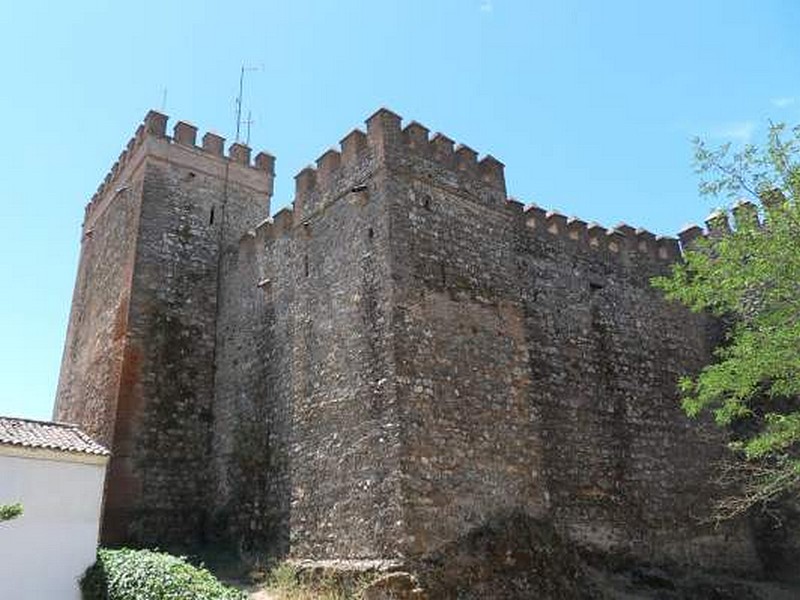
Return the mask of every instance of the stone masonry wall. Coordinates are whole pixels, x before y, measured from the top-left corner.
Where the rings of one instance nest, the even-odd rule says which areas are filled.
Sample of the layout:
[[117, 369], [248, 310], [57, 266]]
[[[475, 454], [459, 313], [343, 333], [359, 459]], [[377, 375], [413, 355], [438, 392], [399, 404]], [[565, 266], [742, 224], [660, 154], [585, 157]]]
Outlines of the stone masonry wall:
[[[272, 172], [272, 157], [261, 154], [251, 166], [249, 148], [234, 143], [229, 157], [223, 156], [223, 139], [211, 133], [204, 136], [202, 149], [195, 144], [196, 128], [182, 121], [176, 124], [173, 137], [166, 136], [166, 116], [151, 111], [103, 185], [103, 190], [130, 187], [129, 172], [138, 184], [139, 209], [136, 217], [122, 224], [126, 235], [135, 240], [132, 263], [124, 286], [128, 297], [125, 318], [118, 332], [123, 344], [119, 383], [106, 404], [113, 418], [112, 457], [105, 501], [102, 534], [105, 541], [164, 544], [202, 541], [206, 533], [211, 449], [219, 248], [234, 239], [228, 228], [240, 228], [242, 219], [254, 222], [268, 211]], [[102, 218], [112, 207], [100, 192], [86, 208], [89, 222]], [[71, 406], [85, 407], [88, 395], [73, 395]], [[100, 288], [103, 282], [93, 278], [90, 286]], [[235, 215], [226, 219], [226, 207]]]
[[[366, 135], [356, 130], [343, 140], [341, 152], [329, 151], [319, 158], [316, 170], [304, 170], [298, 177], [292, 227], [293, 249], [288, 283], [276, 276], [273, 285], [277, 290], [287, 284], [293, 286], [292, 402], [290, 543], [292, 555], [325, 558], [381, 558], [395, 556], [402, 523], [399, 501], [400, 467], [398, 460], [401, 445], [392, 382], [394, 378], [391, 343], [391, 282], [385, 172], [380, 169], [380, 158], [374, 145], [367, 145]], [[279, 245], [267, 245], [272, 266], [282, 260]]]
[[273, 555], [284, 555], [288, 549], [289, 488], [288, 475], [288, 434], [290, 426], [287, 413], [291, 389], [291, 287], [274, 285], [265, 275], [268, 269], [273, 279], [285, 281], [291, 264], [291, 248], [285, 239], [271, 242], [282, 247], [274, 250], [279, 260], [268, 268], [264, 252], [266, 224], [245, 235], [237, 246], [226, 253], [222, 269], [225, 283], [221, 289], [217, 344], [217, 371], [215, 393], [213, 444], [216, 477], [213, 502], [220, 535], [235, 542], [242, 550], [267, 552]]
[[[211, 468], [213, 407], [215, 377], [219, 251], [234, 241], [245, 222], [254, 223], [268, 211], [270, 187], [265, 180], [272, 174], [260, 172], [254, 182], [244, 178], [255, 173], [233, 171], [240, 165], [210, 163], [206, 152], [191, 152], [156, 137], [166, 153], [163, 159], [153, 147], [146, 175], [136, 270], [134, 275], [128, 352], [131, 386], [123, 390], [124, 406], [132, 406], [131, 415], [119, 424], [117, 458], [131, 460], [131, 468], [139, 483], [140, 494], [133, 504], [130, 535], [144, 543], [193, 542], [205, 540], [213, 477]], [[241, 164], [249, 167], [249, 151], [239, 146]]]
[[136, 268], [134, 276], [126, 360], [128, 386], [121, 393], [120, 409], [127, 408], [127, 418], [120, 421], [115, 448], [115, 459], [129, 461], [132, 474], [139, 481], [139, 493], [132, 508], [130, 533], [138, 542], [193, 541], [196, 535], [202, 535], [209, 477], [211, 405], [213, 392], [218, 242], [218, 223], [210, 224], [210, 204], [220, 195], [215, 182], [197, 173], [189, 183], [189, 169], [175, 164], [160, 164], [155, 162], [147, 165]]
[[138, 217], [142, 192], [142, 177], [129, 178], [125, 189], [110, 189], [106, 191], [108, 206], [103, 212], [85, 221], [81, 233], [81, 251], [53, 416], [54, 420], [81, 424], [83, 430], [103, 444], [111, 446], [113, 440], [117, 401], [128, 316], [129, 284], [133, 269]]
[[283, 210], [248, 233], [224, 258], [218, 341], [214, 444], [217, 477], [216, 510], [222, 527], [242, 548], [317, 557], [379, 558], [394, 555], [400, 528], [398, 434], [393, 413], [391, 348], [387, 337], [389, 312], [388, 232], [382, 179], [376, 154], [367, 144], [367, 135], [355, 130], [342, 141], [342, 152], [328, 151], [317, 161], [317, 169], [306, 168], [297, 177], [294, 210]]
[[481, 179], [474, 153], [464, 148], [456, 156], [452, 141], [438, 135], [430, 144], [423, 126], [413, 123], [407, 127], [389, 159], [394, 184], [391, 207], [393, 278], [395, 285], [394, 346], [403, 443], [403, 501], [405, 512], [407, 553], [421, 555], [488, 521], [494, 514], [518, 508], [534, 515], [544, 512], [544, 494], [539, 407], [530, 401], [531, 386], [522, 289], [516, 266], [520, 247], [512, 213], [504, 207], [505, 191], [497, 178]]
[[714, 486], [713, 464], [724, 448], [717, 429], [689, 421], [680, 409], [675, 385], [680, 375], [697, 370], [709, 358], [712, 323], [678, 305], [667, 303], [649, 283], [650, 277], [665, 272], [678, 253], [674, 240], [656, 240], [652, 235], [625, 227], [609, 232], [533, 208], [526, 213], [519, 277], [527, 283], [524, 295], [531, 377], [537, 383], [531, 399], [541, 407], [544, 469], [550, 516], [570, 538], [591, 549], [633, 556], [641, 560], [752, 570], [759, 566], [748, 528], [742, 523], [717, 529], [698, 520], [708, 517], [712, 501], [722, 491]]
[[679, 373], [698, 368], [709, 355], [710, 324], [661, 299], [648, 282], [679, 256], [677, 242], [624, 226], [611, 231], [507, 200], [501, 164], [437, 134], [433, 138], [416, 122], [401, 128], [399, 117], [383, 109], [367, 120], [367, 134], [355, 131], [298, 176], [294, 210], [284, 210], [246, 237], [230, 259], [237, 283], [228, 293], [236, 316], [225, 327], [230, 353], [226, 390], [216, 401], [237, 398], [226, 410], [248, 448], [222, 467], [229, 478], [227, 496], [242, 539], [277, 536], [293, 556], [308, 558], [384, 558], [421, 556], [460, 539], [497, 515], [515, 511], [550, 520], [573, 541], [588, 549], [648, 560], [755, 570], [758, 564], [747, 528], [740, 524], [718, 531], [696, 525], [717, 490], [707, 483], [720, 446], [712, 432], [689, 423], [679, 409], [674, 385]]
[[[529, 351], [526, 343], [524, 310], [512, 291], [516, 284], [504, 267], [515, 263], [502, 261], [514, 251], [513, 238], [502, 238], [502, 228], [490, 218], [462, 233], [452, 226], [462, 217], [470, 223], [475, 218], [459, 199], [427, 184], [412, 187], [410, 218], [416, 222], [407, 229], [408, 239], [396, 236], [398, 252], [407, 242], [410, 246], [399, 256], [414, 257], [408, 279], [402, 279], [404, 294], [398, 294], [395, 341], [398, 370], [397, 388], [403, 409], [405, 506], [410, 527], [410, 552], [419, 554], [477, 526], [498, 512], [518, 507], [536, 515], [542, 511], [544, 489], [541, 477], [542, 444], [538, 427], [538, 407], [528, 399], [532, 382], [528, 371]], [[511, 242], [493, 254], [474, 242], [479, 234], [498, 232], [497, 243]], [[396, 232], [401, 229], [402, 216], [398, 216]]]
[[496, 513], [513, 509], [549, 518], [574, 541], [590, 549], [656, 561], [756, 570], [759, 564], [748, 528], [740, 522], [725, 529], [697, 525], [720, 490], [713, 487], [713, 463], [723, 448], [713, 431], [687, 421], [679, 406], [675, 384], [680, 374], [699, 368], [709, 355], [710, 324], [680, 307], [666, 303], [648, 281], [679, 257], [677, 242], [624, 226], [612, 231], [536, 209], [523, 212], [521, 204], [506, 200], [501, 167], [489, 157], [478, 163], [474, 152], [438, 134], [429, 140], [427, 130], [414, 122], [401, 131], [398, 116], [384, 115], [392, 148], [386, 153], [391, 192], [392, 279], [395, 287], [393, 333], [401, 427], [405, 550], [416, 556], [458, 538]]

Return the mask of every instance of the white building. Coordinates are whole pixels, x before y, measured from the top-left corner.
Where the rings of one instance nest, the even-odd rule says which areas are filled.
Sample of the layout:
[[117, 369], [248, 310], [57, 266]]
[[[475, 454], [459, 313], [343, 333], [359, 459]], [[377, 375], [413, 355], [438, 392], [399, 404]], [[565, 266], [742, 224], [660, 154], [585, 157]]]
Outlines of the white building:
[[13, 520], [0, 523], [0, 597], [17, 600], [79, 600], [78, 579], [94, 561], [97, 547], [103, 488], [109, 452], [73, 425], [14, 418], [0, 417], [0, 504], [23, 503], [24, 514]]

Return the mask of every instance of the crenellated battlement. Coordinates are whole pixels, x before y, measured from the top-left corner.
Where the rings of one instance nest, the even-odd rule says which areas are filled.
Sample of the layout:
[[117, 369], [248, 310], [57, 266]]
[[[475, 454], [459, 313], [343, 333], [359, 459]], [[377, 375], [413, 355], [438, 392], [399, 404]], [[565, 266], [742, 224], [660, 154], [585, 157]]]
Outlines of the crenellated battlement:
[[294, 222], [294, 211], [290, 208], [283, 208], [272, 217], [264, 220], [260, 223], [248, 234], [260, 241], [265, 241], [271, 239], [275, 239], [290, 234], [292, 230]]
[[373, 149], [368, 145], [367, 134], [358, 129], [354, 129], [340, 141], [339, 150], [331, 148], [324, 152], [315, 162], [315, 166], [307, 166], [295, 176], [295, 188], [294, 209], [300, 218], [306, 218], [321, 206], [348, 192], [354, 187], [364, 182], [375, 166]]
[[479, 159], [478, 152], [439, 132], [431, 133], [427, 127], [413, 120], [403, 126], [402, 117], [384, 107], [366, 119], [366, 132], [357, 128], [341, 140], [339, 148], [326, 150], [314, 163], [301, 170], [295, 177], [295, 197], [291, 223], [299, 224], [326, 205], [346, 194], [364, 190], [369, 177], [383, 164], [402, 173], [466, 190], [472, 196], [494, 206], [503, 207], [520, 214], [528, 230], [551, 239], [559, 239], [594, 252], [623, 257], [635, 253], [641, 257], [663, 262], [674, 261], [682, 255], [678, 239], [656, 235], [648, 231], [622, 223], [610, 228], [542, 209], [535, 205], [525, 206], [513, 199], [507, 198], [503, 163], [488, 154]]
[[402, 129], [402, 141], [405, 148], [418, 157], [426, 159], [442, 167], [456, 172], [463, 177], [469, 178], [497, 191], [501, 200], [505, 200], [505, 191], [504, 164], [492, 156], [487, 154], [479, 160], [477, 152], [465, 144], [458, 144], [446, 135], [436, 132], [431, 136], [428, 128], [415, 121], [412, 121]]
[[[127, 188], [128, 179], [147, 154], [159, 155], [167, 159], [211, 161], [216, 167], [214, 175], [232, 167], [254, 174], [260, 180], [266, 175], [266, 192], [271, 193], [275, 158], [270, 153], [260, 152], [251, 160], [251, 148], [238, 142], [231, 144], [225, 154], [225, 138], [213, 132], [206, 132], [198, 146], [197, 139], [198, 128], [189, 122], [180, 120], [175, 123], [171, 137], [167, 133], [168, 116], [157, 111], [150, 110], [85, 207], [84, 226], [89, 223], [113, 196]], [[183, 151], [187, 156], [179, 156]], [[253, 177], [244, 177], [249, 181]]]
[[478, 153], [466, 145], [458, 144], [442, 133], [434, 133], [431, 137], [427, 128], [415, 121], [411, 121], [403, 128], [401, 116], [383, 107], [366, 120], [366, 132], [356, 128], [341, 140], [338, 149], [328, 149], [315, 162], [314, 166], [307, 166], [296, 175], [294, 208], [299, 219], [304, 219], [327, 203], [363, 185], [380, 164], [388, 164], [394, 167], [409, 167], [408, 161], [422, 159], [431, 166], [448, 171], [457, 177], [462, 185], [465, 181], [486, 191], [483, 195], [497, 202], [504, 202], [506, 191], [503, 164], [489, 154], [478, 160]]
[[532, 203], [524, 209], [525, 226], [535, 234], [543, 237], [562, 240], [578, 247], [612, 256], [621, 256], [626, 253], [635, 253], [654, 260], [669, 262], [676, 260], [681, 255], [678, 240], [670, 237], [658, 236], [646, 230], [621, 223], [611, 228], [606, 228], [595, 222], [588, 223], [575, 217], [568, 217], [556, 211], [547, 211]]
[[737, 229], [752, 226], [762, 226], [757, 205], [745, 199], [737, 201], [729, 211], [720, 209], [714, 210], [705, 220], [705, 229], [696, 224], [689, 224], [678, 233], [682, 249], [690, 249], [700, 240], [717, 238], [728, 234], [732, 231], [730, 218], [731, 214], [733, 218], [733, 226]]

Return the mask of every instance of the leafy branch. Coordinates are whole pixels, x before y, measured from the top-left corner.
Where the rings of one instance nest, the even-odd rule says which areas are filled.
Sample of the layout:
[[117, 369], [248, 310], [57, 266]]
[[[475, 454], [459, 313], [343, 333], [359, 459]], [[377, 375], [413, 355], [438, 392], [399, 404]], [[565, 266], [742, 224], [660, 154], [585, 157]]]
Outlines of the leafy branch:
[[765, 148], [749, 144], [736, 153], [728, 143], [714, 150], [698, 139], [694, 140], [696, 172], [701, 175], [700, 193], [732, 198], [746, 194], [754, 204], [744, 211], [741, 204], [733, 209], [734, 228], [722, 236], [709, 236], [684, 251], [684, 261], [673, 266], [670, 276], [655, 278], [653, 284], [665, 292], [667, 298], [683, 303], [694, 311], [711, 313], [725, 325], [725, 339], [714, 352], [713, 361], [695, 376], [684, 376], [679, 383], [684, 411], [692, 417], [705, 413], [711, 414], [718, 425], [729, 432], [733, 460], [725, 469], [724, 480], [729, 483], [736, 481], [735, 494], [719, 502], [719, 518], [730, 518], [758, 504], [764, 507], [785, 493], [800, 493], [800, 126], [788, 130], [784, 124], [770, 123]]

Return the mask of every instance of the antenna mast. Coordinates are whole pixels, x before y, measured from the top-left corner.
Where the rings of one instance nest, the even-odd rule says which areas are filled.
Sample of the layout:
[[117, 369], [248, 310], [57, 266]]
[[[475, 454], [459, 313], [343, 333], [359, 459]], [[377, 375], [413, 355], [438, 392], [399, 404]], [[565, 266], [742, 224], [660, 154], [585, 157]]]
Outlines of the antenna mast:
[[[236, 130], [235, 141], [239, 143], [242, 121], [243, 95], [243, 87], [245, 72], [259, 70], [259, 67], [247, 67], [243, 64], [240, 71], [239, 86], [239, 92], [236, 101]], [[249, 122], [248, 123], [248, 141], [249, 139]], [[247, 120], [249, 121], [249, 115]]]
[[248, 110], [248, 114], [247, 119], [245, 122], [246, 126], [246, 138], [245, 145], [250, 146], [251, 125], [256, 122], [252, 119], [252, 114], [250, 110]]

